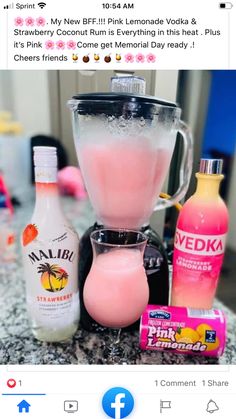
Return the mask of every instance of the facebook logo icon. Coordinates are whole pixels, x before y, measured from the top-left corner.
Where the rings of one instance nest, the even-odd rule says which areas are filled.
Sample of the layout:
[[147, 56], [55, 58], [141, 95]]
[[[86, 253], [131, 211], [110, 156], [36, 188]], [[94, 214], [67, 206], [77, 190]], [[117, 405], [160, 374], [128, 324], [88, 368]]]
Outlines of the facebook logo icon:
[[121, 419], [125, 418], [132, 412], [134, 405], [134, 400], [132, 395], [127, 389], [120, 387], [116, 387], [107, 391], [104, 395], [102, 401], [102, 406], [105, 413], [110, 417], [114, 419]]

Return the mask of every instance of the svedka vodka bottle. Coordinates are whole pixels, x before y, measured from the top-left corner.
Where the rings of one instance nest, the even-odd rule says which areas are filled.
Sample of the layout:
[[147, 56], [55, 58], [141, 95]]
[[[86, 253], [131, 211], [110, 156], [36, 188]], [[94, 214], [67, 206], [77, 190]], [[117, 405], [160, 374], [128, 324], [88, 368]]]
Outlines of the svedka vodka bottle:
[[49, 342], [62, 341], [71, 337], [77, 329], [79, 320], [78, 265], [78, 256], [79, 240], [77, 234], [67, 220], [61, 208], [57, 182], [57, 156], [55, 147], [34, 147], [35, 180], [36, 184], [36, 202], [32, 220], [25, 228], [22, 235], [22, 243], [24, 270], [26, 283], [27, 307], [32, 326], [32, 330], [35, 337], [40, 340]]
[[211, 309], [217, 286], [224, 255], [226, 236], [228, 229], [228, 211], [226, 206], [219, 194], [219, 186], [224, 176], [222, 174], [222, 160], [212, 159], [201, 159], [200, 170], [196, 175], [197, 179], [197, 189], [195, 193], [184, 205], [180, 213], [177, 224], [174, 247], [173, 272], [172, 305], [202, 309]]

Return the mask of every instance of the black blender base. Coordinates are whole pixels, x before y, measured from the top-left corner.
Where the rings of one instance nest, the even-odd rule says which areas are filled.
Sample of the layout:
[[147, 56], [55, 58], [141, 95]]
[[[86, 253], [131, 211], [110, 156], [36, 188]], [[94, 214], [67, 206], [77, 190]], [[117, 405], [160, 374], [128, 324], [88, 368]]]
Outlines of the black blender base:
[[[148, 236], [148, 242], [145, 250], [144, 259], [144, 265], [148, 279], [149, 291], [149, 304], [158, 305], [168, 305], [169, 299], [169, 276], [167, 256], [163, 245], [160, 238], [156, 232], [148, 226], [140, 230]], [[88, 331], [98, 333], [106, 330], [106, 328], [98, 324], [88, 313], [84, 305], [83, 294], [84, 285], [92, 264], [93, 256], [92, 248], [90, 238], [91, 233], [96, 230], [102, 228], [102, 226], [96, 223], [86, 231], [80, 240], [79, 261], [79, 280], [80, 302], [81, 313], [80, 324], [82, 328]], [[138, 321], [124, 329], [130, 331], [139, 329], [140, 319]]]

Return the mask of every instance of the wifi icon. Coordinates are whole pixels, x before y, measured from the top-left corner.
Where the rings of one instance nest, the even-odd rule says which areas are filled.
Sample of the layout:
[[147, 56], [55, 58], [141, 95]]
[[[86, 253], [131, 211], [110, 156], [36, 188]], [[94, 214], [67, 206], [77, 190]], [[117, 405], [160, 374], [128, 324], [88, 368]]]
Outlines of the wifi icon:
[[41, 2], [37, 4], [39, 5], [38, 6], [42, 9], [46, 6], [46, 3], [42, 2]]

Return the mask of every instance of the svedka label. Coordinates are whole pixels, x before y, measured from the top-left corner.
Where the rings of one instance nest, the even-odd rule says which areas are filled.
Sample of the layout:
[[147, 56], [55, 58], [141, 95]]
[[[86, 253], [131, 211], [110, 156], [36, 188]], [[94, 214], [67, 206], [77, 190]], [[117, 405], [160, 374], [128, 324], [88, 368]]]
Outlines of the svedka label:
[[215, 256], [223, 254], [224, 252], [226, 240], [226, 234], [220, 235], [204, 235], [189, 233], [181, 230], [177, 228], [176, 231], [174, 244], [175, 248], [183, 252], [196, 255], [209, 256]]

